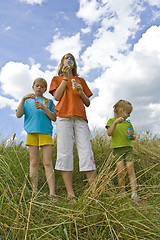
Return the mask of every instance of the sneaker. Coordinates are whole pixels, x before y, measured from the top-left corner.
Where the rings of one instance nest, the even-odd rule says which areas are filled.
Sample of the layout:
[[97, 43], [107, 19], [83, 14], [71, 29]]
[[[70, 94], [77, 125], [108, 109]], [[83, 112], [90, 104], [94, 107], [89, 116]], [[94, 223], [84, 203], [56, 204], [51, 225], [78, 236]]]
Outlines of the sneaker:
[[58, 203], [58, 197], [55, 195], [48, 195], [48, 199], [53, 201], [57, 203]]
[[74, 196], [69, 196], [67, 197], [68, 201], [75, 203], [77, 202], [77, 198]]

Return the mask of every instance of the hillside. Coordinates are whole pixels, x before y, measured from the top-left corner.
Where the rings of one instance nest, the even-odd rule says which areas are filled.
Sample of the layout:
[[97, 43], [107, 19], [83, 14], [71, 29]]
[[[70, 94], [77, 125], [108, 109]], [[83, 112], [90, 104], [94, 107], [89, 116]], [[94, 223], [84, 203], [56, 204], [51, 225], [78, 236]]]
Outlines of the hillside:
[[[160, 139], [155, 137], [151, 139], [148, 132], [142, 138], [138, 138], [134, 141], [135, 163], [135, 168], [138, 184], [138, 192], [141, 200], [138, 206], [133, 205], [130, 196], [131, 194], [128, 179], [126, 179], [127, 191], [127, 196], [121, 196], [118, 190], [117, 179], [117, 173], [115, 169], [115, 165], [109, 145], [110, 140], [105, 134], [101, 136], [97, 134], [92, 141], [92, 143], [97, 169], [98, 176], [93, 186], [89, 188], [86, 180], [85, 173], [78, 173], [78, 158], [76, 149], [74, 145], [74, 156], [75, 168], [73, 174], [74, 189], [78, 200], [76, 203], [67, 200], [65, 189], [60, 172], [55, 171], [56, 177], [56, 192], [59, 197], [59, 203], [57, 204], [47, 199], [48, 189], [45, 179], [44, 171], [41, 162], [39, 174], [39, 191], [36, 197], [32, 196], [30, 180], [28, 175], [29, 169], [29, 158], [28, 149], [18, 144], [5, 147], [2, 143], [0, 147], [0, 239], [18, 240], [31, 239], [51, 239], [66, 240], [64, 239], [95, 240], [101, 239], [114, 240], [118, 239], [127, 240], [141, 240], [139, 239], [154, 240], [159, 239], [160, 231], [160, 148]], [[56, 156], [56, 140], [53, 149], [53, 162], [55, 165]]]

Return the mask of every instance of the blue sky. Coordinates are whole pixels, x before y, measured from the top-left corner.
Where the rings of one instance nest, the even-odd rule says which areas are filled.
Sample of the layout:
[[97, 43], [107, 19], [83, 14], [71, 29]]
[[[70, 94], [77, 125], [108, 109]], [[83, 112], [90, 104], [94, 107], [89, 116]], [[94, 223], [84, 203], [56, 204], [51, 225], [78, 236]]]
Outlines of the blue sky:
[[[80, 76], [84, 77], [88, 84], [94, 94], [91, 99], [91, 104], [87, 111], [90, 129], [103, 131], [108, 118], [113, 117], [113, 105], [120, 99], [128, 99], [133, 105], [134, 109], [130, 118], [138, 134], [148, 130], [153, 134], [160, 134], [159, 128], [160, 110], [160, 100], [159, 96], [160, 82], [160, 0], [154, 0], [83, 0], [6, 0], [0, 2], [0, 114], [0, 120], [1, 124], [0, 133], [0, 140], [6, 140], [16, 132], [18, 141], [25, 140], [25, 135], [23, 128], [23, 118], [18, 120], [15, 116], [15, 110], [22, 96], [32, 91], [31, 87], [33, 80], [37, 77], [42, 76], [48, 81], [48, 89], [52, 78], [57, 73], [58, 65], [61, 58], [65, 53], [71, 52], [76, 58], [78, 65], [78, 71]], [[48, 92], [45, 96], [54, 99]]]

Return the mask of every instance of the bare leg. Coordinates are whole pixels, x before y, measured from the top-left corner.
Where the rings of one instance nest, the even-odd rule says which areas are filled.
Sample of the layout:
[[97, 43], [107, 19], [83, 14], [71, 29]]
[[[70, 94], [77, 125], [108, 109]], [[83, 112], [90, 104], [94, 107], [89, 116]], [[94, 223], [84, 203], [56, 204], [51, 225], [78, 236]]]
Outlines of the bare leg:
[[132, 162], [126, 162], [127, 169], [128, 175], [130, 182], [131, 189], [132, 193], [136, 193], [137, 191], [137, 182], [135, 173], [134, 168], [134, 163]]
[[52, 162], [52, 145], [44, 145], [46, 146], [42, 146], [43, 160], [43, 164], [45, 169], [45, 173], [47, 181], [49, 188], [49, 194], [51, 195], [55, 195], [55, 178]]
[[117, 161], [116, 165], [118, 173], [118, 179], [119, 187], [122, 192], [125, 192], [125, 170], [124, 161], [123, 160], [118, 162]]
[[67, 192], [68, 197], [75, 197], [75, 196], [72, 185], [72, 171], [62, 171], [62, 174], [63, 180], [65, 184]]
[[86, 175], [88, 180], [89, 185], [91, 185], [94, 181], [97, 175], [96, 170], [92, 170], [90, 171], [86, 171]]
[[33, 193], [36, 193], [38, 185], [38, 173], [39, 157], [39, 147], [35, 146], [29, 146], [30, 162], [30, 175], [33, 191]]

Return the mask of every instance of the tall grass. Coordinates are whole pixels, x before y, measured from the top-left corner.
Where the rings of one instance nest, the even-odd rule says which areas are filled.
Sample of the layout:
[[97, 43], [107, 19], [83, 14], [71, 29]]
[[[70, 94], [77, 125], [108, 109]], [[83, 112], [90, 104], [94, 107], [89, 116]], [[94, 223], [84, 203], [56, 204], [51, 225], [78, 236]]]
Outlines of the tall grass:
[[[60, 172], [55, 171], [56, 177], [56, 192], [59, 197], [59, 204], [47, 199], [48, 189], [42, 164], [40, 164], [39, 177], [39, 191], [35, 197], [32, 194], [30, 180], [28, 175], [29, 169], [29, 158], [28, 149], [17, 144], [6, 148], [2, 143], [0, 149], [0, 239], [18, 240], [31, 239], [40, 239], [79, 240], [96, 240], [101, 239], [114, 240], [118, 239], [127, 240], [131, 239], [136, 240], [144, 239], [148, 240], [150, 239], [154, 240], [159, 239], [160, 233], [160, 183], [159, 179], [160, 165], [160, 141], [157, 137], [150, 139], [147, 134], [143, 138], [139, 138], [134, 142], [135, 162], [135, 167], [138, 184], [138, 192], [141, 199], [139, 206], [134, 206], [130, 198], [131, 194], [128, 179], [126, 179], [127, 193], [125, 197], [119, 193], [117, 181], [117, 173], [115, 169], [115, 165], [111, 151], [109, 147], [109, 139], [105, 134], [101, 136], [97, 134], [92, 141], [92, 144], [96, 162], [98, 175], [94, 184], [90, 187], [88, 186], [85, 174], [78, 172], [78, 155], [74, 145], [74, 158], [75, 168], [73, 174], [73, 186], [78, 199], [76, 203], [66, 199], [66, 193]], [[53, 150], [53, 162], [55, 165], [56, 156], [56, 138]]]

